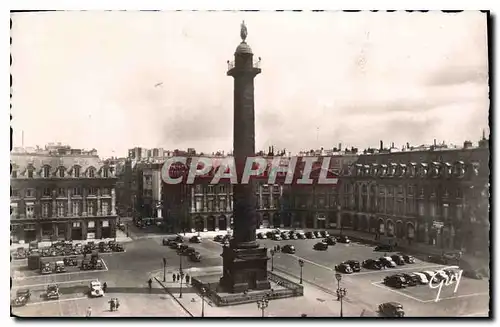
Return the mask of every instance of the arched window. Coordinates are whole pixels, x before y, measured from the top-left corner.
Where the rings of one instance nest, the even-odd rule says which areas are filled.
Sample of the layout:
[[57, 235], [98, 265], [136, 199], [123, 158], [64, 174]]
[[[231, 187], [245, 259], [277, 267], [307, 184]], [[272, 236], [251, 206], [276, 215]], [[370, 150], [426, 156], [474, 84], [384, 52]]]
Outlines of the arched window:
[[58, 173], [59, 173], [59, 177], [62, 178], [66, 177], [65, 176], [65, 171], [64, 167], [60, 167]]
[[89, 168], [88, 171], [88, 177], [90, 178], [94, 178], [95, 176], [95, 169], [93, 168]]
[[73, 177], [78, 178], [80, 177], [80, 168], [79, 166], [75, 166], [73, 172]]
[[49, 178], [50, 176], [50, 167], [48, 166], [44, 166], [43, 169], [42, 176], [45, 178]]

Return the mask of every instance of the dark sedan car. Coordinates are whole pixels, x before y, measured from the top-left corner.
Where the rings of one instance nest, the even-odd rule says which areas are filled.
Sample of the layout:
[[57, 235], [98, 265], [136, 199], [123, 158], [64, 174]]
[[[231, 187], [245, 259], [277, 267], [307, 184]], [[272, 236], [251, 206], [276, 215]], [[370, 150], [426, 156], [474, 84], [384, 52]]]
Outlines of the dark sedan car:
[[282, 232], [281, 235], [282, 240], [289, 240], [290, 238], [289, 234], [285, 232]]
[[319, 242], [315, 244], [313, 248], [315, 250], [326, 251], [328, 249], [328, 245], [327, 244], [322, 242]]
[[403, 256], [399, 255], [392, 255], [391, 257], [394, 262], [398, 265], [405, 265], [405, 262]]
[[328, 237], [322, 240], [322, 241], [328, 245], [335, 245], [336, 243], [336, 239], [332, 237]]
[[294, 254], [296, 251], [295, 247], [292, 245], [286, 244], [288, 245], [284, 245], [281, 250], [284, 253]]
[[304, 234], [306, 233], [301, 232], [297, 232], [296, 235], [298, 239], [305, 239], [308, 237]]
[[313, 232], [316, 238], [321, 238], [322, 236], [320, 231], [315, 231]]
[[388, 303], [383, 303], [379, 305], [379, 313], [384, 316], [391, 317], [404, 317], [404, 312], [403, 307], [400, 303], [394, 302], [386, 302]]
[[309, 231], [310, 232], [306, 232], [305, 234], [306, 238], [311, 239], [315, 239], [316, 237], [314, 233]]
[[345, 263], [338, 264], [340, 265], [335, 266], [335, 269], [336, 271], [344, 273], [349, 274], [353, 273], [353, 271], [352, 267], [348, 264], [344, 262]]
[[169, 246], [171, 249], [178, 249], [179, 247], [179, 243], [175, 242], [172, 241]]
[[268, 239], [272, 239], [275, 234], [274, 232], [268, 231], [270, 232], [266, 232], [266, 236]]
[[201, 243], [201, 237], [198, 236], [194, 236], [190, 238], [189, 241], [191, 243]]
[[394, 249], [392, 245], [386, 244], [380, 244], [375, 247], [374, 251], [383, 252], [392, 252]]
[[346, 236], [344, 235], [340, 235], [336, 237], [337, 242], [341, 243], [345, 243], [346, 244], [350, 243], [350, 239]]
[[267, 235], [261, 232], [257, 234], [257, 238], [260, 239], [267, 239]]
[[415, 263], [415, 258], [413, 256], [409, 255], [402, 255], [405, 262], [406, 263], [411, 264]]
[[224, 237], [223, 235], [216, 235], [213, 240], [216, 242], [220, 242], [218, 243], [222, 242], [222, 241]]
[[298, 235], [295, 233], [291, 233], [290, 232], [289, 237], [291, 240], [296, 240], [298, 239]]
[[380, 270], [382, 269], [382, 265], [379, 260], [368, 259], [364, 261], [363, 260], [362, 266], [365, 268], [375, 270]]
[[401, 274], [405, 280], [408, 286], [415, 286], [419, 284], [420, 284], [420, 278], [416, 275], [412, 273], [405, 273]]
[[391, 275], [393, 276], [388, 276], [384, 278], [384, 284], [387, 286], [395, 288], [405, 288], [407, 284], [406, 285], [406, 280], [402, 276], [396, 275]]
[[170, 246], [174, 241], [169, 239], [164, 238], [162, 241], [162, 245], [166, 246]]
[[352, 268], [353, 272], [359, 272], [361, 270], [361, 266], [359, 261], [355, 260], [348, 260], [343, 263], [347, 264]]
[[330, 236], [329, 232], [325, 230], [324, 230], [320, 232], [322, 237], [326, 238]]

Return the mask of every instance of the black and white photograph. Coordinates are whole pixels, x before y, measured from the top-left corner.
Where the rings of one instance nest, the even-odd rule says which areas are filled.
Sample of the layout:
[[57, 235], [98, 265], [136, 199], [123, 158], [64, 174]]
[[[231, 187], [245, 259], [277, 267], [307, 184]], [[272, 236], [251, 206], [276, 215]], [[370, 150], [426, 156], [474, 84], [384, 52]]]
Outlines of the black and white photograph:
[[202, 318], [399, 318], [492, 318], [490, 266], [493, 251], [490, 212], [490, 148], [491, 104], [489, 46], [491, 15], [488, 11], [256, 11], [14, 11], [10, 13], [11, 135], [10, 170], [10, 317], [25, 318]]

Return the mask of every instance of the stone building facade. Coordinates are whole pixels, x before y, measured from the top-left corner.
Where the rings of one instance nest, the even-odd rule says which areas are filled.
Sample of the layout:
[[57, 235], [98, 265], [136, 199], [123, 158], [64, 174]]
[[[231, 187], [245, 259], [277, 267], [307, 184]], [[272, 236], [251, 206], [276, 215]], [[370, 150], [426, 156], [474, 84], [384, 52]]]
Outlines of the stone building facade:
[[116, 180], [114, 166], [105, 163], [100, 160], [95, 151], [87, 152], [65, 146], [51, 146], [44, 149], [26, 150], [19, 149], [11, 153], [11, 222], [11, 238], [13, 242], [25, 243], [30, 241], [77, 240], [109, 238], [115, 237], [116, 219], [116, 210], [115, 206], [116, 198], [115, 190]]
[[373, 234], [375, 238], [386, 238], [390, 242], [407, 245], [415, 242], [430, 245], [443, 250], [462, 250], [470, 252], [484, 252], [488, 249], [489, 221], [489, 152], [488, 141], [483, 137], [478, 147], [472, 147], [472, 142], [465, 142], [463, 148], [457, 149], [436, 148], [423, 151], [409, 151], [364, 155], [342, 175], [339, 187], [339, 201], [341, 205], [341, 228], [355, 230]]

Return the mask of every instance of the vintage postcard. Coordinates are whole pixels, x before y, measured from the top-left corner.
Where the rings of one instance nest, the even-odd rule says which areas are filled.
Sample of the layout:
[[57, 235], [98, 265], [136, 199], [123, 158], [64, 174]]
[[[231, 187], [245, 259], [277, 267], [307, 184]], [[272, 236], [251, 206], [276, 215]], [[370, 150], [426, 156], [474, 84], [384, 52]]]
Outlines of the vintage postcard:
[[488, 12], [394, 11], [253, 12], [237, 11], [41, 11], [11, 13], [12, 139], [10, 181], [11, 316], [16, 317], [256, 317], [339, 318], [490, 317], [490, 178]]

